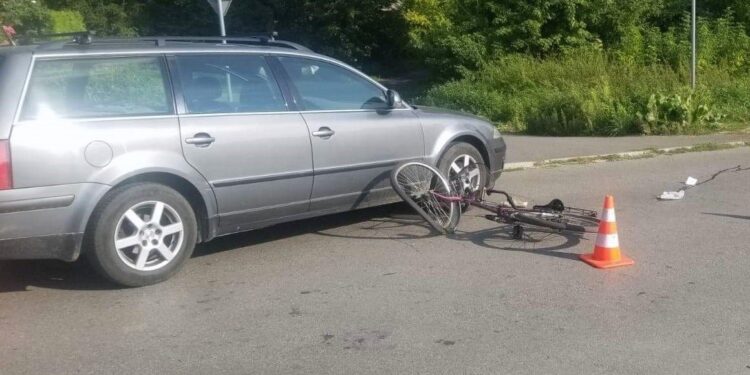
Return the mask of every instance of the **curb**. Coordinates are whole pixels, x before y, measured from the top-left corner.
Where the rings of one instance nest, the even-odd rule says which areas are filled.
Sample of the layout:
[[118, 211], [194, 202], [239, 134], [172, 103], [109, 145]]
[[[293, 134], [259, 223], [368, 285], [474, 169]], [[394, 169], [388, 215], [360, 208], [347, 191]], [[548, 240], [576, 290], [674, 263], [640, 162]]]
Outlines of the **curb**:
[[537, 161], [530, 161], [506, 163], [504, 167], [504, 171], [509, 171], [531, 169], [568, 164], [586, 162], [601, 162], [622, 159], [635, 159], [667, 154], [671, 154], [689, 152], [697, 147], [707, 145], [715, 146], [715, 149], [705, 151], [713, 151], [741, 147], [750, 146], [750, 142], [740, 141], [731, 141], [733, 142], [694, 144], [695, 145], [642, 150], [605, 154], [599, 154], [548, 159]]

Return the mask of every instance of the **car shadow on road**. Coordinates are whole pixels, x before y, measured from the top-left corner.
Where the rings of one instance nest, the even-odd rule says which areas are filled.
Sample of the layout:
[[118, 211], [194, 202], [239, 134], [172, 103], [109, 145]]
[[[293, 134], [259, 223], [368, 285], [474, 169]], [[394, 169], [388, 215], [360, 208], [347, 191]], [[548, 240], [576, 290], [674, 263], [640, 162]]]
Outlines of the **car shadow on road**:
[[[433, 230], [404, 203], [365, 209], [288, 223], [254, 231], [222, 237], [196, 247], [193, 257], [202, 257], [286, 238], [312, 233], [322, 236], [368, 240], [413, 240], [441, 236]], [[27, 291], [31, 287], [50, 289], [101, 291], [121, 289], [122, 288], [98, 275], [85, 259], [72, 263], [50, 260], [0, 261], [0, 293]], [[578, 254], [562, 251], [576, 246], [585, 238], [574, 234], [548, 232], [527, 227], [525, 240], [515, 240], [512, 236], [512, 226], [499, 224], [492, 228], [474, 231], [460, 231], [448, 237], [453, 240], [470, 242], [478, 246], [496, 250], [525, 252], [568, 259], [578, 259]], [[335, 229], [361, 223], [355, 231], [337, 231]], [[548, 237], [558, 238], [551, 242]]]
[[[314, 233], [363, 222], [375, 222], [380, 221], [384, 223], [399, 222], [398, 215], [407, 215], [408, 207], [403, 204], [397, 204], [370, 208], [282, 224], [258, 230], [221, 237], [207, 243], [198, 245], [193, 253], [194, 258], [211, 255], [308, 233]], [[100, 276], [88, 263], [84, 258], [71, 263], [54, 260], [34, 260], [0, 261], [0, 293], [27, 291], [31, 287], [64, 290], [114, 290], [123, 288]], [[400, 222], [415, 225], [423, 225], [417, 215], [410, 215], [412, 220], [404, 219]]]
[[[312, 233], [320, 234], [333, 229], [359, 223], [369, 223], [387, 225], [400, 223], [414, 225], [422, 225], [427, 231], [427, 225], [417, 215], [409, 213], [409, 207], [402, 203], [363, 209], [281, 224], [257, 230], [218, 238], [206, 243], [197, 246], [193, 255], [194, 258], [202, 257], [249, 246], [253, 246], [286, 238]], [[435, 236], [436, 234], [430, 232], [428, 236]]]
[[28, 291], [30, 287], [64, 290], [81, 290], [98, 291], [122, 289], [100, 276], [83, 258], [82, 259], [73, 263], [54, 260], [39, 260], [5, 261], [0, 262], [0, 293]]

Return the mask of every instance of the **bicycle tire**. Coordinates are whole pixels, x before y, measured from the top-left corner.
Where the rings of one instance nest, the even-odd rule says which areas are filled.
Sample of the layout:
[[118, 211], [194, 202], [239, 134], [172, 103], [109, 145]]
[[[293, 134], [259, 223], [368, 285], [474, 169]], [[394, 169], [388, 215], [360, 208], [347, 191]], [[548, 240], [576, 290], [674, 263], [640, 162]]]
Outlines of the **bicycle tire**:
[[443, 234], [453, 234], [460, 219], [461, 209], [458, 202], [441, 201], [430, 193], [436, 192], [446, 196], [453, 195], [451, 187], [448, 181], [436, 168], [420, 162], [406, 162], [397, 166], [391, 173], [391, 185], [398, 195], [406, 202], [433, 228]]
[[583, 233], [592, 233], [597, 231], [599, 220], [596, 218], [580, 215], [560, 213], [552, 213], [541, 211], [530, 211], [528, 212], [518, 212], [512, 215], [512, 218], [519, 222], [536, 226], [548, 228], [563, 231]]

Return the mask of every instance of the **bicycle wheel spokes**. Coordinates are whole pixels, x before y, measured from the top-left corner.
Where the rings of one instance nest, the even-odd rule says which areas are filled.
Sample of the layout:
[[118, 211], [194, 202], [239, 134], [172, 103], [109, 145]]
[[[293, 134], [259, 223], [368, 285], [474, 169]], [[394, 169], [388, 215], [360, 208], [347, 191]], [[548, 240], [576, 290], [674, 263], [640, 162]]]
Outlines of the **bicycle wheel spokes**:
[[434, 228], [444, 233], [453, 231], [458, 222], [460, 213], [458, 203], [442, 200], [436, 195], [451, 196], [451, 190], [447, 181], [437, 170], [423, 163], [412, 162], [400, 165], [392, 172], [391, 181], [393, 186], [397, 193], [419, 213]]

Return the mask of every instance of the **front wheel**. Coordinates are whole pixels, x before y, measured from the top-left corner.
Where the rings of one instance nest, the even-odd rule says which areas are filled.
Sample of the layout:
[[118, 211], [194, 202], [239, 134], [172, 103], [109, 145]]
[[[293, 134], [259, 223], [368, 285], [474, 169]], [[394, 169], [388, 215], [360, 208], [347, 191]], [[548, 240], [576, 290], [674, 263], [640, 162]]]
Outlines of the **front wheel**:
[[435, 229], [443, 234], [453, 233], [460, 219], [461, 209], [459, 203], [439, 198], [436, 194], [447, 197], [453, 194], [448, 180], [436, 169], [426, 164], [417, 162], [407, 162], [396, 167], [391, 174], [391, 184], [400, 197], [411, 206]]
[[[486, 162], [479, 151], [469, 143], [459, 142], [450, 145], [443, 155], [438, 163], [438, 168], [451, 184], [461, 195], [472, 194], [478, 199], [482, 198], [485, 187], [489, 178]], [[467, 204], [462, 204], [462, 211], [467, 211], [472, 207]]]
[[152, 183], [134, 183], [117, 188], [108, 194], [101, 203], [92, 217], [88, 241], [87, 256], [94, 267], [104, 276], [121, 285], [133, 287], [154, 284], [165, 280], [172, 276], [192, 254], [197, 238], [197, 225], [195, 215], [188, 201], [178, 192], [164, 185]]

